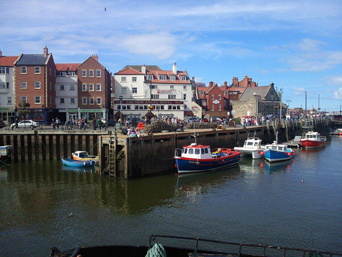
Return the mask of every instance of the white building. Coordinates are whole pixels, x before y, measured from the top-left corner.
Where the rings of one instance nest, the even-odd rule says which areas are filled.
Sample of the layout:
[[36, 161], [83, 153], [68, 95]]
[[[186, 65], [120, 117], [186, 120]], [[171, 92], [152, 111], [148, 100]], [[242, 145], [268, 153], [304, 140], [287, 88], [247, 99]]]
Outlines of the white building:
[[56, 100], [56, 107], [60, 113], [66, 112], [66, 120], [73, 117], [76, 121], [80, 116], [78, 105], [78, 84], [77, 67], [81, 64], [77, 63], [73, 63], [71, 64], [56, 64], [57, 74], [56, 79], [56, 83], [55, 87], [56, 95], [55, 102]]
[[14, 122], [15, 115], [14, 110], [15, 106], [14, 85], [14, 63], [18, 58], [18, 56], [2, 56], [2, 51], [0, 51], [0, 119], [4, 121], [6, 125], [8, 125]]
[[150, 112], [150, 106], [152, 106], [152, 112], [155, 116], [162, 117], [174, 117], [184, 119], [185, 112], [191, 112], [192, 94], [191, 83], [188, 75], [186, 71], [178, 71], [175, 62], [171, 70], [161, 70], [158, 66], [132, 65], [125, 66], [121, 71], [115, 73], [115, 88], [114, 113], [117, 119], [120, 115], [120, 108], [125, 118], [132, 117], [137, 117], [141, 118]]

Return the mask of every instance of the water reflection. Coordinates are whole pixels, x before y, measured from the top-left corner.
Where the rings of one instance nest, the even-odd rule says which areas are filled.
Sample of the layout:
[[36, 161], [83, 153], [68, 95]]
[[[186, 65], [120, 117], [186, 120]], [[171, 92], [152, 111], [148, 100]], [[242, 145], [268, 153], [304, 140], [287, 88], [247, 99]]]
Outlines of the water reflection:
[[294, 162], [294, 159], [290, 159], [290, 160], [278, 162], [273, 162], [271, 163], [267, 161], [264, 161], [263, 169], [268, 173], [274, 173], [278, 172], [279, 173], [283, 172], [287, 172], [289, 171], [291, 166]]

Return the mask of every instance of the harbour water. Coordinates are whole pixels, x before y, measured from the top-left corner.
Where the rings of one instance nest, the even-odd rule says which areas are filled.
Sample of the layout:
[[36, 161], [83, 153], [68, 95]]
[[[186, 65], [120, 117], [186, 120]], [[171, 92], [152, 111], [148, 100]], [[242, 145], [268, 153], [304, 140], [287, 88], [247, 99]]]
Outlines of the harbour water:
[[297, 149], [294, 159], [287, 162], [269, 165], [265, 161], [242, 158], [239, 166], [218, 172], [178, 176], [171, 174], [126, 181], [102, 176], [93, 169], [87, 170], [74, 170], [63, 167], [60, 162], [46, 161], [5, 165], [0, 165], [0, 256], [49, 256], [51, 246], [56, 246], [60, 249], [68, 249], [80, 246], [103, 245], [113, 244], [146, 245], [151, 234], [160, 234], [196, 237], [246, 243], [255, 243], [342, 252], [342, 137], [334, 136], [329, 139], [325, 148], [314, 150]]

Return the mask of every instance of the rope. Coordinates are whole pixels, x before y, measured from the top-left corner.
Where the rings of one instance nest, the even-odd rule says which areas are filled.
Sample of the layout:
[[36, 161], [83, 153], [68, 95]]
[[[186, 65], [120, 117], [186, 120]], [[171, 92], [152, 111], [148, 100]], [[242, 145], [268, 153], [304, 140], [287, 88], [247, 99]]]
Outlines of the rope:
[[145, 256], [146, 257], [167, 257], [166, 252], [164, 248], [161, 244], [155, 243], [152, 248], [150, 248]]

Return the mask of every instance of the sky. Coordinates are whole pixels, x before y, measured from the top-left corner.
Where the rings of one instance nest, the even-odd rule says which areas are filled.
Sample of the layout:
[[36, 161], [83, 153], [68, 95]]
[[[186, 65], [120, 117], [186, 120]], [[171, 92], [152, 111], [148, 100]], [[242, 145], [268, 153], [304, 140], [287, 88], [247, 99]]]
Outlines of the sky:
[[94, 54], [98, 55], [99, 62], [114, 74], [127, 65], [157, 65], [164, 70], [172, 70], [172, 65], [176, 61], [178, 70], [186, 70], [191, 78], [208, 85], [211, 80], [221, 86], [225, 81], [230, 85], [234, 76], [241, 81], [246, 75], [261, 86], [266, 86], [273, 82], [277, 91], [283, 90], [282, 101], [291, 108], [321, 108], [321, 111], [340, 111], [342, 103], [342, 0], [249, 0], [194, 1], [118, 0], [69, 0], [1, 0], [0, 5], [1, 14], [0, 33], [0, 46], [3, 56], [16, 56], [20, 54], [42, 54], [44, 46], [47, 46], [56, 63], [81, 63]]

